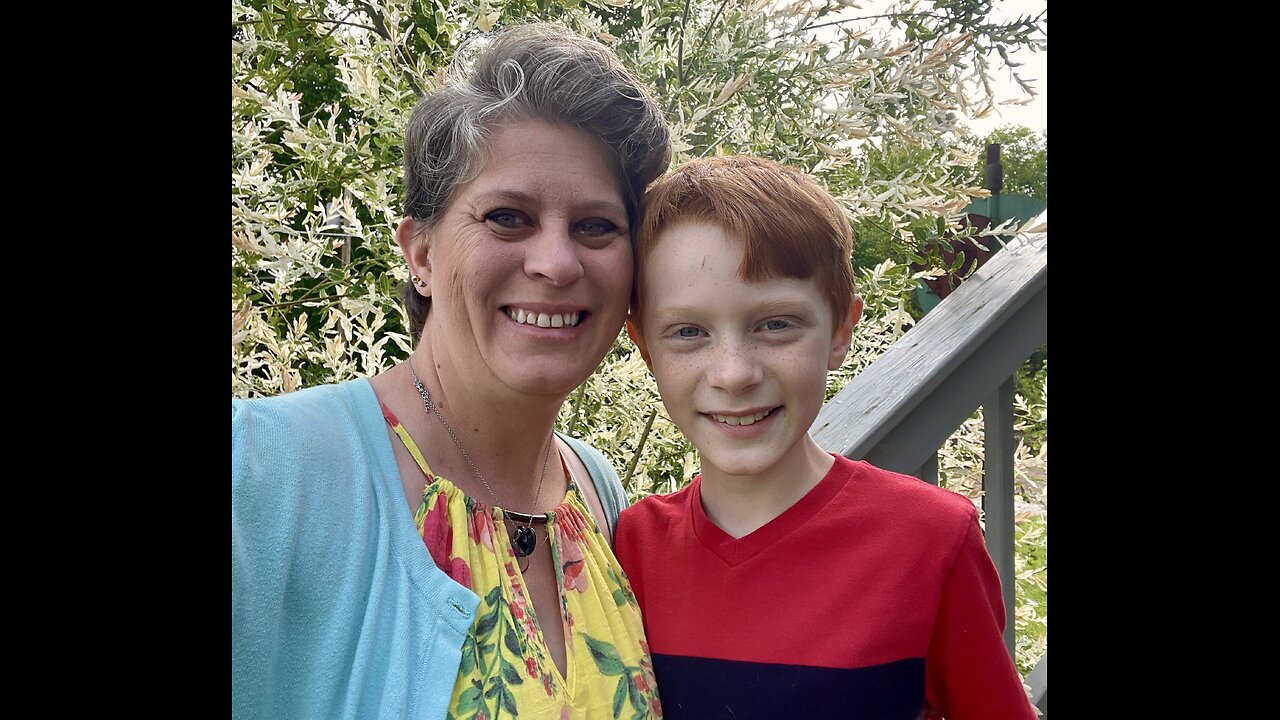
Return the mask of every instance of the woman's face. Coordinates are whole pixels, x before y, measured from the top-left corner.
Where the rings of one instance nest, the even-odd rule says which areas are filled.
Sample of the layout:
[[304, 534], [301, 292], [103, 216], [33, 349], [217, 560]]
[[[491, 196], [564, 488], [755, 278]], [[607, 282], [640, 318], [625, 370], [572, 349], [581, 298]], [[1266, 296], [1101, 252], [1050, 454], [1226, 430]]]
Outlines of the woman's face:
[[426, 230], [428, 273], [432, 301], [423, 336], [437, 355], [451, 357], [455, 371], [472, 384], [495, 381], [522, 394], [565, 395], [590, 375], [612, 345], [627, 312], [633, 269], [633, 261], [625, 202], [607, 156], [597, 141], [579, 130], [535, 119], [524, 119], [493, 129], [480, 175], [460, 188], [435, 227]]

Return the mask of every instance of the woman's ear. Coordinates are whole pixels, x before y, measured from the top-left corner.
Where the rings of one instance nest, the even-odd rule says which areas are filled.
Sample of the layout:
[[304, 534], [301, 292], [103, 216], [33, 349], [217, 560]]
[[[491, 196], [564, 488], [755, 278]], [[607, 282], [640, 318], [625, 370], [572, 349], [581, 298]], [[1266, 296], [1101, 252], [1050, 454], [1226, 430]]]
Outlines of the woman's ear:
[[408, 265], [411, 275], [411, 281], [419, 294], [425, 297], [431, 297], [431, 244], [430, 233], [421, 222], [410, 217], [404, 217], [395, 232], [397, 242], [400, 247]]
[[626, 326], [628, 335], [638, 348], [643, 359], [652, 372], [652, 363], [644, 339], [643, 334], [636, 321], [634, 315], [628, 314], [626, 321]]
[[835, 328], [832, 338], [832, 347], [827, 368], [832, 371], [839, 369], [844, 362], [849, 352], [852, 340], [852, 331], [861, 318], [864, 306], [861, 296], [855, 295], [851, 304], [848, 314], [840, 324]]

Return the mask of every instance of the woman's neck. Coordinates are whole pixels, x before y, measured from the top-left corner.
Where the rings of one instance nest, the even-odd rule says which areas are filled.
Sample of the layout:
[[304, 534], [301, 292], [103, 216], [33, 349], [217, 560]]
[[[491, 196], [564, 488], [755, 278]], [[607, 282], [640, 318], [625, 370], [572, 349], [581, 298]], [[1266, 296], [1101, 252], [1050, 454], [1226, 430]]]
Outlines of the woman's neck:
[[[548, 443], [563, 397], [551, 398], [515, 393], [492, 378], [486, 380], [470, 377], [473, 373], [456, 372], [456, 366], [423, 344], [408, 361], [443, 419], [426, 409], [406, 363], [402, 385], [412, 396], [421, 420], [417, 432], [406, 425], [435, 471], [437, 462], [451, 471], [446, 477], [473, 497], [520, 511], [532, 510], [536, 498], [540, 506], [563, 494], [563, 475], [554, 445], [548, 450]], [[540, 494], [537, 487], [541, 480], [544, 485]]]

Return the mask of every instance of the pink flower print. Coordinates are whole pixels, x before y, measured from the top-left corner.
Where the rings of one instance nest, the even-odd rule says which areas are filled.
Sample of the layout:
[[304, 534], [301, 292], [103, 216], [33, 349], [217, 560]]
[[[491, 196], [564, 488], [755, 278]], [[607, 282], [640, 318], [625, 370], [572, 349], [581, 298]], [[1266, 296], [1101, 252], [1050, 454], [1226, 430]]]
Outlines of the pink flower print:
[[470, 514], [468, 526], [470, 539], [477, 545], [482, 545], [491, 552], [494, 548], [493, 538], [496, 531], [493, 519], [483, 506], [477, 505]]
[[545, 692], [549, 698], [550, 697], [553, 696], [553, 690], [551, 680], [549, 674], [543, 672], [542, 677]]
[[583, 553], [578, 542], [566, 534], [561, 536], [560, 556], [562, 564], [563, 586], [566, 591], [574, 589], [583, 594], [588, 588], [588, 577], [584, 572], [585, 567]]
[[450, 559], [453, 548], [453, 531], [448, 518], [446, 495], [442, 493], [436, 495], [436, 501], [426, 514], [423, 525], [423, 540], [435, 564], [455, 581], [471, 590], [471, 573], [464, 559], [457, 557]]
[[436, 500], [433, 507], [429, 508], [424, 519], [422, 537], [433, 560], [440, 569], [449, 572], [450, 564], [448, 557], [452, 550], [453, 534], [448, 518], [447, 509], [447, 503], [444, 493], [436, 494]]
[[[653, 688], [656, 684], [656, 680], [649, 657], [647, 654], [640, 660], [641, 677], [648, 688]], [[637, 679], [637, 687], [643, 691], [645, 688], [640, 687], [641, 684], [640, 679]]]
[[557, 511], [557, 529], [561, 536], [576, 542], [581, 542], [583, 538], [583, 533], [586, 527], [586, 520], [576, 508], [566, 505], [562, 509]]
[[527, 637], [532, 641], [536, 640], [538, 635], [538, 628], [535, 619], [531, 614], [525, 613], [525, 614], [521, 621], [522, 625]]
[[472, 589], [471, 576], [469, 568], [464, 559], [460, 558], [453, 558], [450, 565], [448, 572], [451, 578], [468, 589]]
[[527, 671], [530, 677], [535, 679], [538, 678], [537, 665], [536, 660], [532, 657], [526, 658], [526, 663]]

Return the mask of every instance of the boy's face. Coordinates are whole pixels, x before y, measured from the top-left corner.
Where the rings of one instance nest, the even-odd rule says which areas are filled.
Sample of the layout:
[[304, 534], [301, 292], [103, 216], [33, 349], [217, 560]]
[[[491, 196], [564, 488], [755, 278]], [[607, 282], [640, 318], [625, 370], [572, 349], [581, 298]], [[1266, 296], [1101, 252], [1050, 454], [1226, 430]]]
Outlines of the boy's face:
[[661, 231], [656, 245], [643, 261], [642, 312], [633, 335], [652, 371], [670, 418], [700, 451], [703, 471], [732, 476], [771, 475], [802, 463], [807, 432], [823, 403], [827, 372], [840, 366], [847, 352], [854, 323], [862, 310], [860, 300], [839, 323], [815, 279], [774, 278], [749, 284], [737, 275], [742, 256], [742, 242], [711, 222], [681, 221]]

